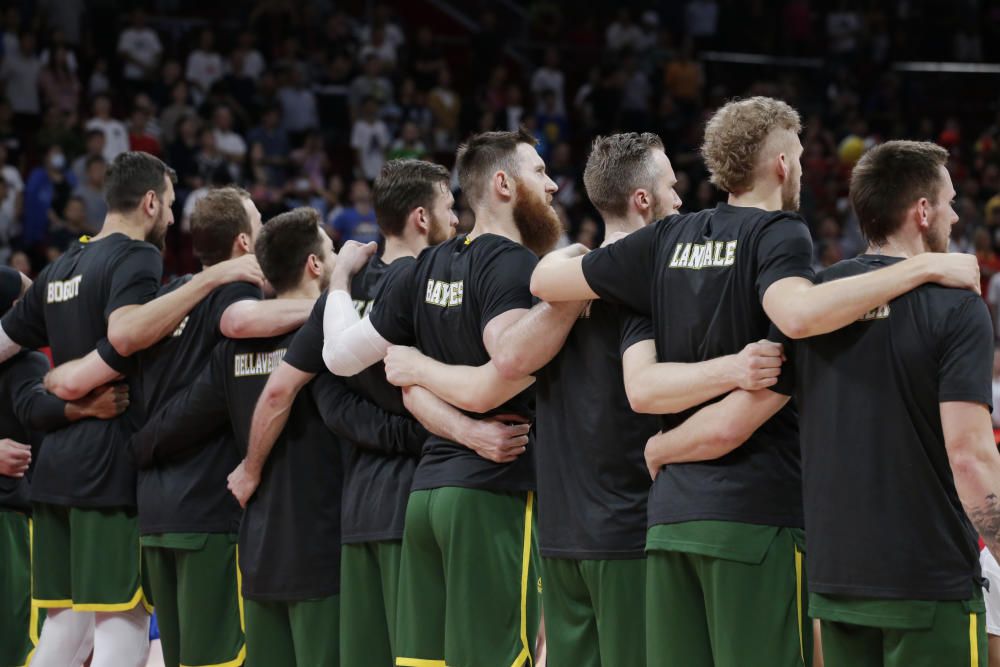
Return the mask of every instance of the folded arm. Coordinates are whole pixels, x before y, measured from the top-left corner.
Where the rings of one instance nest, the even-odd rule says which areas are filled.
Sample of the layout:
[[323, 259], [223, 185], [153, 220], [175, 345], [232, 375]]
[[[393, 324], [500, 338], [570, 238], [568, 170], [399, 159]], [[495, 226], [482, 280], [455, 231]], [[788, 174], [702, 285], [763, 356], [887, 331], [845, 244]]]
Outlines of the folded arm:
[[262, 300], [246, 299], [229, 305], [224, 312], [220, 322], [220, 332], [228, 338], [239, 339], [272, 337], [282, 335], [298, 328], [307, 320], [315, 302], [308, 299], [276, 299]]
[[44, 382], [45, 387], [48, 391], [62, 399], [70, 401], [80, 399], [96, 388], [120, 378], [121, 374], [105, 362], [95, 349], [83, 357], [59, 365], [48, 372], [45, 377]]
[[654, 478], [663, 465], [716, 459], [729, 453], [747, 441], [751, 435], [783, 407], [790, 397], [767, 390], [754, 391], [736, 390], [720, 401], [704, 407], [675, 428], [650, 437], [646, 447], [646, 460], [650, 473]]
[[578, 243], [563, 249], [551, 252], [539, 261], [531, 277], [530, 289], [533, 295], [547, 302], [584, 301], [600, 298], [591, 288], [585, 277], [583, 269], [583, 256], [588, 250]]
[[169, 462], [205, 442], [214, 434], [228, 427], [229, 417], [223, 389], [206, 369], [194, 382], [178, 394], [147, 420], [146, 424], [132, 436], [130, 446], [136, 466], [141, 469]]
[[765, 341], [749, 344], [739, 353], [701, 362], [689, 363], [658, 362], [654, 340], [647, 339], [631, 345], [623, 354], [623, 368], [626, 393], [632, 408], [636, 413], [653, 414], [675, 414], [699, 405], [737, 388], [756, 390], [775, 385], [780, 372], [782, 348], [781, 344]]
[[514, 415], [509, 417], [510, 424], [499, 418], [476, 420], [463, 414], [424, 388], [417, 386], [403, 388], [404, 404], [428, 431], [444, 439], [461, 444], [488, 460], [499, 463], [510, 463], [526, 450], [530, 425]]
[[875, 271], [818, 284], [814, 284], [805, 278], [791, 277], [778, 280], [768, 287], [763, 297], [763, 307], [771, 321], [790, 338], [799, 339], [827, 333], [844, 327], [895, 298], [925, 283], [932, 282], [952, 287], [962, 287], [979, 291], [979, 273], [975, 258], [957, 253], [925, 253]]
[[502, 376], [492, 361], [480, 366], [449, 365], [428, 357], [415, 348], [403, 346], [392, 346], [386, 356], [386, 374], [389, 381], [396, 386], [404, 387], [418, 385], [427, 389], [451, 405], [463, 410], [476, 413], [485, 413], [503, 404], [533, 384], [535, 378], [528, 376], [510, 380]]
[[390, 413], [366, 398], [352, 391], [341, 378], [328, 374], [323, 374], [310, 385], [312, 395], [321, 416], [328, 429], [359, 447], [389, 455], [404, 455], [419, 456], [424, 443], [429, 435], [426, 429], [412, 417]]

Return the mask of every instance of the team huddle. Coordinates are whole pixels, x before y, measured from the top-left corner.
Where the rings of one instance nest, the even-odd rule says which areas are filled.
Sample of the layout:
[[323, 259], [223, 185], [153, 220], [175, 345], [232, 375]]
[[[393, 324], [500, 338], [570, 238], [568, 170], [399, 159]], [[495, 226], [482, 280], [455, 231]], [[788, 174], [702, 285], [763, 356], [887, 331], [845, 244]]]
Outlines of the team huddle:
[[426, 161], [387, 162], [374, 186], [374, 207], [385, 246], [347, 242], [336, 254], [315, 210], [301, 207], [263, 222], [246, 191], [214, 189], [195, 206], [190, 231], [203, 271], [162, 284], [162, 246], [174, 199], [172, 169], [145, 153], [124, 153], [109, 168], [105, 193], [109, 212], [101, 233], [75, 245], [31, 282], [13, 270], [0, 273], [0, 467], [0, 597], [0, 666], [67, 667], [91, 658], [93, 667], [145, 666], [150, 609], [156, 608], [166, 666], [238, 667], [472, 667], [533, 665], [543, 635], [549, 667], [802, 667], [813, 662], [813, 619], [819, 620], [826, 666], [987, 665], [987, 640], [977, 535], [1000, 554], [1000, 461], [990, 421], [993, 332], [974, 256], [947, 253], [955, 194], [941, 147], [897, 140], [869, 149], [853, 170], [850, 193], [869, 251], [814, 274], [811, 236], [799, 209], [800, 115], [783, 101], [755, 97], [725, 104], [709, 119], [702, 152], [713, 183], [730, 197], [713, 209], [682, 215], [671, 163], [657, 135], [628, 133], [596, 138], [584, 172], [587, 195], [606, 225], [602, 248], [555, 247], [562, 227], [550, 203], [556, 188], [526, 131], [474, 135], [457, 153], [455, 170], [476, 222], [472, 232], [458, 235], [449, 171]]

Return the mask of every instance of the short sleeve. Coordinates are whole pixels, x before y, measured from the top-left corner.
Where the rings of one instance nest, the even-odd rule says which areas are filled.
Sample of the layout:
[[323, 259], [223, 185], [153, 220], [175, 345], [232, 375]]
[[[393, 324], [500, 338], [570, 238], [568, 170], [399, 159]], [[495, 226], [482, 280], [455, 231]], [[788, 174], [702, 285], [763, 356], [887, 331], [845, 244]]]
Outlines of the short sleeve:
[[637, 343], [647, 340], [655, 340], [652, 320], [647, 316], [632, 312], [626, 310], [626, 314], [622, 318], [620, 330], [620, 354], [624, 355], [625, 351]]
[[774, 283], [785, 278], [798, 277], [813, 281], [815, 276], [811, 267], [813, 252], [812, 240], [806, 224], [799, 217], [783, 216], [768, 223], [760, 233], [757, 243], [757, 263], [758, 269], [756, 279], [758, 298], [762, 300], [768, 288]]
[[[480, 307], [481, 321], [481, 330], [485, 328], [492, 319], [508, 311], [516, 309], [530, 309], [533, 304], [533, 297], [530, 291], [530, 278], [539, 259], [528, 249], [516, 244], [511, 243], [500, 246], [494, 254], [487, 258], [474, 286], [470, 286], [475, 290]], [[467, 290], [471, 287], [465, 286]]]
[[317, 301], [308, 319], [294, 336], [283, 360], [298, 370], [308, 373], [319, 374], [326, 370], [322, 354], [324, 341], [323, 324], [327, 295], [325, 292]]
[[[782, 363], [779, 376], [775, 385], [769, 388], [776, 393], [789, 396], [794, 394], [796, 382], [795, 359], [799, 342], [786, 336], [779, 328], [772, 323], [766, 340], [782, 344], [785, 359]], [[802, 345], [809, 344], [803, 341]]]
[[[398, 345], [412, 344], [415, 336], [413, 319], [415, 300], [417, 296], [415, 280], [417, 261], [401, 263], [397, 261], [392, 263], [381, 281], [369, 318], [376, 331], [388, 342]], [[399, 268], [395, 268], [397, 264], [401, 264]]]
[[212, 297], [210, 316], [214, 330], [219, 332], [222, 318], [229, 306], [240, 301], [249, 300], [260, 301], [263, 296], [260, 288], [252, 284], [244, 282], [237, 282], [224, 285], [217, 289]]
[[939, 343], [941, 354], [939, 368], [939, 379], [938, 398], [940, 402], [959, 401], [980, 403], [992, 408], [993, 327], [987, 306], [980, 297], [970, 294], [946, 316]]
[[47, 270], [45, 270], [18, 301], [14, 306], [0, 321], [0, 325], [9, 338], [23, 347], [35, 349], [48, 346], [48, 337], [44, 312], [45, 294], [47, 287]]
[[663, 225], [669, 224], [667, 218], [636, 231], [615, 242], [592, 251], [584, 256], [582, 265], [584, 276], [589, 286], [602, 300], [625, 305], [642, 315], [651, 315], [652, 303], [652, 292], [651, 287], [654, 277], [655, 256], [657, 235]]
[[111, 285], [104, 314], [106, 319], [117, 309], [127, 306], [144, 304], [156, 298], [160, 286], [162, 274], [162, 256], [154, 246], [143, 243], [131, 246], [118, 263], [114, 266], [111, 278]]

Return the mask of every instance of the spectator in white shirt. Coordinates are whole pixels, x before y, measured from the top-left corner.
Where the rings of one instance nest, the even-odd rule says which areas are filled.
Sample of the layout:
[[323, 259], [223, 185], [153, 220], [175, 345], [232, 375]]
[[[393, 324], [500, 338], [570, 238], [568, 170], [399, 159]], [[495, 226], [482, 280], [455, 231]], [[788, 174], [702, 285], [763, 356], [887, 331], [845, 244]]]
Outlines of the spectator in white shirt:
[[385, 154], [390, 144], [391, 139], [387, 127], [384, 122], [378, 119], [378, 104], [374, 98], [370, 97], [364, 100], [361, 109], [361, 115], [355, 122], [352, 129], [350, 146], [355, 151], [356, 161], [356, 166], [363, 177], [369, 181], [373, 181], [378, 176], [385, 161]]
[[110, 164], [118, 155], [129, 150], [130, 146], [127, 129], [123, 123], [111, 117], [111, 100], [106, 94], [98, 94], [93, 101], [93, 111], [94, 115], [85, 125], [86, 130], [96, 129], [104, 132], [105, 140], [103, 155], [104, 159]]
[[308, 132], [319, 127], [318, 113], [315, 95], [311, 89], [305, 86], [301, 70], [296, 67], [290, 67], [285, 72], [283, 85], [278, 90], [278, 101], [281, 108], [283, 125], [293, 146], [300, 146]]
[[242, 72], [233, 74], [240, 74], [244, 77], [252, 79], [256, 79], [263, 73], [266, 68], [266, 63], [260, 51], [256, 49], [254, 34], [250, 31], [246, 31], [240, 34], [237, 48], [243, 52]]
[[5, 53], [0, 70], [0, 77], [3, 81], [5, 94], [17, 121], [19, 116], [22, 122], [27, 122], [23, 129], [36, 128], [40, 112], [39, 79], [42, 68], [42, 64], [35, 51], [36, 41], [34, 33], [24, 30], [19, 36], [18, 47], [12, 52]]
[[141, 9], [137, 9], [132, 13], [130, 27], [126, 28], [119, 37], [117, 51], [124, 61], [123, 77], [129, 81], [149, 81], [155, 76], [163, 49], [162, 45], [157, 33], [146, 25], [146, 15]]
[[565, 78], [559, 66], [559, 53], [557, 48], [549, 47], [545, 52], [544, 65], [536, 70], [531, 80], [531, 89], [537, 100], [541, 100], [542, 93], [546, 91], [552, 91], [556, 98], [556, 107], [559, 113], [565, 114], [565, 98], [564, 94]]
[[242, 164], [248, 148], [243, 138], [232, 129], [233, 123], [231, 110], [225, 106], [218, 106], [213, 113], [212, 124], [216, 147], [226, 160], [237, 168]]
[[619, 11], [618, 19], [609, 26], [606, 31], [606, 45], [613, 51], [619, 51], [626, 48], [633, 48], [636, 43], [643, 41], [644, 35], [641, 29], [633, 20], [630, 10], [624, 8]]
[[397, 60], [397, 51], [395, 45], [386, 37], [385, 25], [375, 25], [371, 30], [370, 40], [362, 46], [358, 57], [362, 60], [372, 55], [378, 58], [382, 62], [384, 67], [388, 72], [395, 68]]
[[192, 85], [192, 94], [195, 99], [196, 105], [204, 101], [215, 82], [222, 78], [224, 72], [223, 68], [224, 64], [221, 55], [215, 50], [213, 30], [205, 29], [199, 35], [199, 48], [190, 53], [187, 60], [185, 77]]
[[6, 183], [7, 187], [4, 197], [0, 198], [0, 212], [16, 220], [20, 208], [19, 201], [25, 186], [19, 170], [14, 166], [7, 164], [8, 154], [7, 147], [0, 143], [0, 180]]

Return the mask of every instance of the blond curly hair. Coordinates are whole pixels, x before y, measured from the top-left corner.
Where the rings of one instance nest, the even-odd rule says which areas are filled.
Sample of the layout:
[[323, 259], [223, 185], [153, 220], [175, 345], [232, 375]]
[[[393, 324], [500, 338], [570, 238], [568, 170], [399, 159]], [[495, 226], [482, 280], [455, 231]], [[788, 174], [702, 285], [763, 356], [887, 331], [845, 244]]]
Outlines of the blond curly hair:
[[797, 134], [801, 131], [801, 120], [797, 111], [785, 102], [770, 97], [757, 96], [746, 99], [731, 101], [716, 111], [706, 125], [701, 150], [713, 184], [729, 193], [744, 192], [752, 187], [756, 168], [760, 153], [772, 131], [779, 129], [789, 130]]

